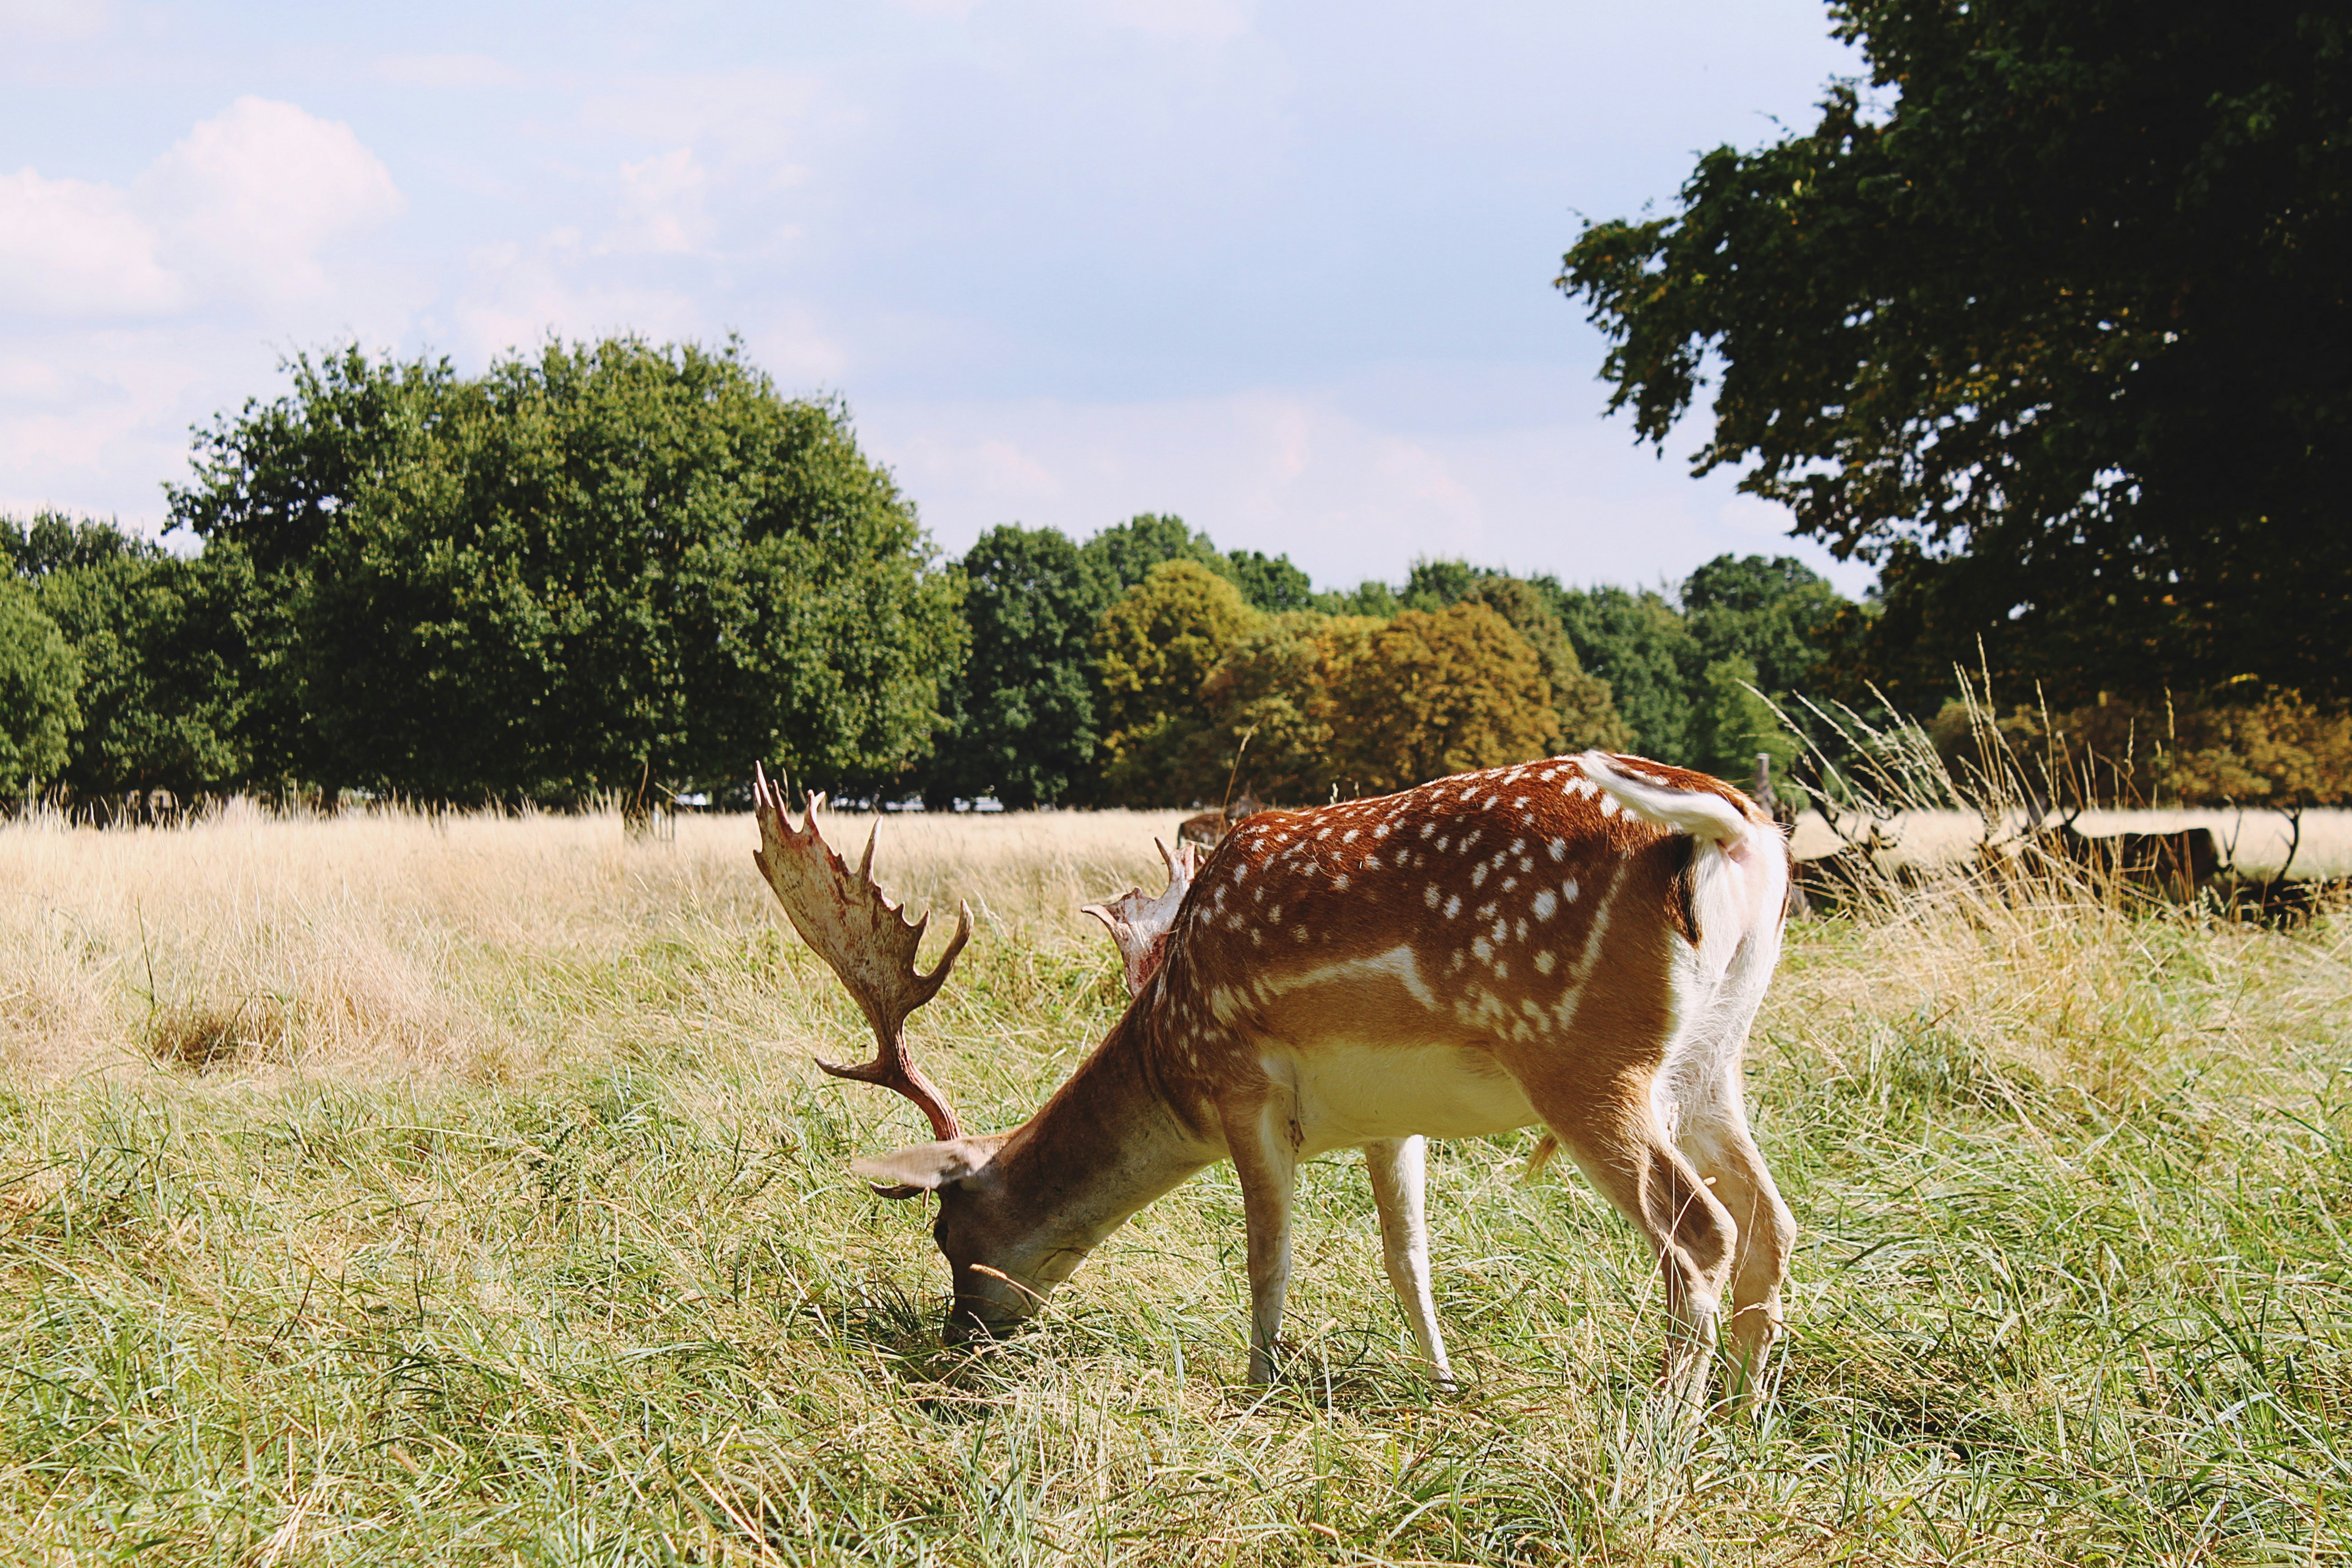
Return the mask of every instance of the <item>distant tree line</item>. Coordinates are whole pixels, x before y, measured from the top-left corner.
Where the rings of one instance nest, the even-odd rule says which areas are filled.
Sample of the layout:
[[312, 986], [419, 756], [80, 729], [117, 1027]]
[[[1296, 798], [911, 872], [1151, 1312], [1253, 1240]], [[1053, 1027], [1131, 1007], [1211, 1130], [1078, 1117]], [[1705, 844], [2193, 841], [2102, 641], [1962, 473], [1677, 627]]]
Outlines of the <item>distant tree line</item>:
[[1846, 607], [1826, 581], [1794, 560], [1723, 557], [1695, 573], [1674, 598], [1657, 590], [1582, 589], [1448, 559], [1419, 562], [1401, 585], [1369, 580], [1350, 591], [1318, 593], [1288, 558], [1224, 551], [1175, 517], [1143, 514], [1078, 542], [1052, 528], [996, 527], [962, 557], [971, 657], [951, 688], [922, 793], [935, 804], [989, 795], [1008, 805], [1216, 801], [1231, 791], [1291, 803], [1399, 788], [1451, 772], [1587, 746], [1640, 750], [1744, 779], [1760, 751], [1791, 761], [1799, 746], [1772, 707], [1803, 691], [1822, 654], [1812, 637]]
[[1447, 560], [1418, 563], [1406, 581], [1321, 594], [1287, 557], [1219, 547], [1175, 517], [1142, 514], [1077, 542], [1053, 529], [999, 526], [958, 561], [941, 559], [887, 473], [863, 457], [839, 405], [785, 399], [730, 344], [716, 352], [623, 340], [547, 347], [464, 377], [443, 361], [373, 359], [352, 348], [289, 362], [289, 389], [200, 428], [191, 479], [169, 490], [170, 522], [202, 546], [178, 554], [104, 522], [51, 512], [0, 522], [0, 789], [45, 789], [96, 810], [128, 795], [398, 797], [422, 803], [575, 805], [607, 797], [640, 809], [664, 793], [730, 795], [756, 757], [848, 796], [1034, 805], [1179, 804], [1240, 791], [1291, 802], [1401, 787], [1449, 772], [1586, 745], [1636, 748], [1744, 777], [1756, 750], [1795, 751], [1765, 700], [1803, 690], [1820, 652], [1809, 637], [1845, 607], [1825, 582], [1793, 561], [1722, 558], [1669, 594], [1578, 587]]

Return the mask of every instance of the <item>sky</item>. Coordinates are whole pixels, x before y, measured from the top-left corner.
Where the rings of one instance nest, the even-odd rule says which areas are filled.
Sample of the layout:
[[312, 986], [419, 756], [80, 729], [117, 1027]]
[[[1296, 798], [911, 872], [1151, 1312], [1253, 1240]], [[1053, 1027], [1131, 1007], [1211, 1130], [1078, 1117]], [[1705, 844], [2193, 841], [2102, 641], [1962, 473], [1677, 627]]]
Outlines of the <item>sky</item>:
[[47, 506], [161, 529], [166, 484], [187, 476], [190, 428], [283, 391], [285, 357], [356, 340], [375, 353], [446, 355], [467, 372], [555, 334], [715, 342], [733, 333], [787, 394], [837, 395], [949, 552], [1001, 521], [1056, 526], [1079, 538], [1139, 511], [1177, 512], [1223, 546], [1287, 553], [1325, 587], [1400, 578], [1417, 556], [1454, 556], [1583, 584], [1673, 581], [1719, 552], [1796, 553], [1854, 593], [1870, 574], [1786, 536], [1787, 514], [1688, 466], [1704, 426], [1690, 420], [1659, 455], [1605, 413], [1601, 337], [1552, 282], [1581, 222], [1667, 206], [1700, 151], [1807, 127], [1828, 79], [1861, 71], [1814, 0], [1389, 4], [1382, 0], [868, 0], [830, 5], [413, 3], [389, 7], [0, 0], [0, 512]]

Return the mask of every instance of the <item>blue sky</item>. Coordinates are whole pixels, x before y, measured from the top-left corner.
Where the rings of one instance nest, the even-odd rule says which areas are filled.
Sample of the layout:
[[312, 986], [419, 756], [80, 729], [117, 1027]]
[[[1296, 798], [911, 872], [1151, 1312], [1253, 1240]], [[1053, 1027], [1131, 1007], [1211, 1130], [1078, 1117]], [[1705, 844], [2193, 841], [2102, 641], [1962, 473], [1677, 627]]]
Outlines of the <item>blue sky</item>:
[[1400, 575], [1416, 554], [1455, 554], [1582, 582], [1675, 578], [1719, 551], [1796, 552], [1857, 591], [1868, 574], [1783, 539], [1783, 515], [1686, 470], [1695, 428], [1657, 458], [1602, 413], [1599, 338], [1550, 282], [1580, 222], [1667, 201], [1703, 147], [1755, 144], [1809, 118], [1827, 78], [1859, 70], [1815, 4], [1776, 0], [1420, 6], [1207, 0], [905, 0], [819, 6], [412, 4], [393, 7], [0, 0], [0, 510], [50, 505], [160, 524], [163, 484], [185, 473], [188, 426], [279, 388], [282, 354], [355, 337], [374, 348], [446, 353], [467, 369], [551, 332], [710, 339], [735, 331], [787, 391], [836, 393], [950, 551], [999, 521], [1056, 525], [1078, 536], [1139, 510], [1178, 511], [1224, 544], [1289, 552], [1325, 586]]

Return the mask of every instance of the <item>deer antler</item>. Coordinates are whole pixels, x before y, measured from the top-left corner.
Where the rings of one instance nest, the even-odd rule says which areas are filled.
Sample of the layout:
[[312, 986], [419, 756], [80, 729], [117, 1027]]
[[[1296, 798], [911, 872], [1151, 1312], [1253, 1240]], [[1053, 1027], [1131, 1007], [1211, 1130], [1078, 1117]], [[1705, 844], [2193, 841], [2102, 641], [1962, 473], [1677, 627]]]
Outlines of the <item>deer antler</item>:
[[1092, 915], [1105, 926], [1120, 952], [1131, 997], [1139, 994], [1160, 963], [1163, 945], [1198, 867], [1198, 847], [1182, 839], [1172, 857], [1163, 842], [1154, 842], [1169, 872], [1169, 887], [1156, 899], [1146, 900], [1137, 888], [1107, 903], [1084, 906], [1082, 912]]
[[824, 840], [816, 823], [823, 795], [810, 794], [803, 826], [793, 828], [782, 778], [773, 783], [755, 764], [754, 804], [762, 846], [752, 857], [799, 934], [824, 959], [865, 1013], [877, 1038], [877, 1056], [870, 1062], [849, 1067], [820, 1059], [817, 1065], [833, 1076], [884, 1086], [908, 1098], [924, 1111], [939, 1141], [961, 1136], [957, 1120], [939, 1089], [908, 1056], [903, 1027], [908, 1017], [936, 994], [971, 933], [968, 908], [960, 903], [958, 930], [934, 970], [926, 976], [913, 965], [929, 914], [909, 923], [870, 875], [879, 822], [855, 874]]

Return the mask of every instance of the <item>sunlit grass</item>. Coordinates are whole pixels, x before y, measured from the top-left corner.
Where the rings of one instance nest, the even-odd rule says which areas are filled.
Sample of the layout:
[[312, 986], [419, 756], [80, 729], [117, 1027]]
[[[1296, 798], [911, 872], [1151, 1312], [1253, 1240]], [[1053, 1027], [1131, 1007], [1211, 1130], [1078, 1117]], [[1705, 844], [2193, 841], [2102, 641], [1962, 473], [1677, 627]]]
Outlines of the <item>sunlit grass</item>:
[[[1360, 1163], [1337, 1156], [1306, 1171], [1291, 1327], [1305, 1370], [1276, 1392], [1246, 1385], [1240, 1198], [1223, 1168], [1178, 1191], [1104, 1247], [1030, 1331], [976, 1366], [950, 1363], [935, 1334], [943, 1281], [922, 1204], [882, 1204], [844, 1173], [852, 1151], [921, 1135], [910, 1107], [814, 1072], [809, 1054], [863, 1055], [864, 1025], [772, 912], [743, 818], [688, 821], [675, 843], [628, 844], [612, 819], [385, 818], [306, 824], [237, 818], [173, 835], [0, 830], [0, 1038], [15, 1088], [0, 1099], [0, 1531], [7, 1561], [290, 1563], [2322, 1562], [2352, 1552], [2352, 939], [2340, 919], [2289, 933], [2061, 903], [2018, 908], [1921, 894], [1887, 916], [1800, 925], [1757, 1039], [1750, 1086], [1760, 1138], [1803, 1227], [1780, 1394], [1759, 1423], [1713, 1422], [1688, 1447], [1649, 1401], [1664, 1322], [1651, 1267], [1630, 1231], [1563, 1170], [1526, 1182], [1527, 1135], [1440, 1148], [1431, 1173], [1438, 1295], [1465, 1392], [1434, 1396], [1388, 1294]], [[1065, 1074], [1124, 1003], [1112, 952], [1075, 906], [1159, 874], [1150, 841], [1173, 816], [890, 821], [877, 865], [917, 905], [971, 900], [979, 933], [916, 1041], [972, 1126], [1017, 1121]]]

